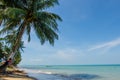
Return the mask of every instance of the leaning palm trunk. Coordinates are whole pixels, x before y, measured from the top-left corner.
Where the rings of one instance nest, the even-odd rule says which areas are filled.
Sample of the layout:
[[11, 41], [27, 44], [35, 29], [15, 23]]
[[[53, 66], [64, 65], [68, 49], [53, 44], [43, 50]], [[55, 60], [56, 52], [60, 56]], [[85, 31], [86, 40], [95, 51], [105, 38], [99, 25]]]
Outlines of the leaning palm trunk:
[[[15, 44], [12, 49], [12, 51], [8, 58], [11, 58], [13, 64], [14, 61], [14, 58], [17, 50], [19, 46], [22, 36], [24, 32], [25, 26], [24, 27], [25, 23], [24, 21], [23, 24], [20, 26], [22, 27], [18, 33], [17, 40], [16, 38]], [[7, 60], [3, 65], [0, 66], [0, 72], [5, 73], [6, 73], [6, 70], [9, 64], [6, 64]]]
[[11, 57], [12, 61], [15, 61], [13, 60], [17, 50], [20, 44], [21, 39], [24, 32], [25, 26], [25, 22], [26, 24], [25, 20], [22, 25], [21, 23], [21, 27], [22, 27], [18, 33], [17, 35], [18, 35], [14, 45], [12, 49], [12, 51], [9, 57], [10, 59]]

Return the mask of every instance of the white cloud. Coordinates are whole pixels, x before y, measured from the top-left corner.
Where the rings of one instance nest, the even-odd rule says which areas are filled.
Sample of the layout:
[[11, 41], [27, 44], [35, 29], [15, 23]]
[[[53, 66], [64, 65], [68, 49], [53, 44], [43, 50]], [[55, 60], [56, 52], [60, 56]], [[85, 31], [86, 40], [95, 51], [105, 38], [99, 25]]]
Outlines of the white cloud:
[[91, 51], [104, 48], [105, 49], [111, 49], [112, 48], [120, 45], [120, 38], [116, 39], [112, 41], [101, 44], [95, 46], [88, 49], [88, 51]]
[[73, 53], [74, 54], [78, 51], [74, 49], [67, 49], [65, 50], [59, 50], [56, 55], [60, 58], [63, 59], [69, 60], [74, 59]]
[[74, 62], [75, 61], [80, 57], [84, 55], [80, 49], [70, 48], [66, 48], [68, 49], [59, 50], [55, 53], [53, 57], [55, 57], [59, 60], [66, 62]]
[[[80, 49], [72, 48], [64, 48], [66, 49], [62, 48], [64, 49], [60, 49], [58, 50], [54, 49], [55, 51], [48, 52], [51, 54], [46, 54], [48, 53], [44, 54], [35, 54], [37, 56], [32, 56], [33, 54], [33, 52], [31, 56], [30, 55], [31, 60], [30, 58], [29, 62], [27, 62], [27, 64], [44, 64], [42, 65], [47, 64], [47, 65], [52, 64], [65, 64], [78, 63], [79, 60], [77, 59], [81, 59], [82, 56], [83, 58], [83, 54], [81, 50]], [[29, 60], [25, 58], [22, 60], [25, 60], [21, 62], [24, 62], [22, 64], [26, 63], [26, 60], [27, 61]]]

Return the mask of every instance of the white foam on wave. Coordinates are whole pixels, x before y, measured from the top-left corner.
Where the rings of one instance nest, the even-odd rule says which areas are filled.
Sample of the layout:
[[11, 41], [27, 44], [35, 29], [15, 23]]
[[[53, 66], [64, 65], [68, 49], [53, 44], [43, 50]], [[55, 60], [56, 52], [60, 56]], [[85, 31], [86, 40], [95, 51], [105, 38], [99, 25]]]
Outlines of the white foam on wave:
[[25, 69], [20, 69], [23, 70], [28, 73], [37, 73], [37, 70], [27, 69], [23, 68]]
[[50, 72], [38, 71], [38, 73], [48, 74], [52, 74], [52, 72]]
[[25, 69], [21, 68], [20, 70], [23, 70], [28, 73], [34, 73], [39, 74], [37, 73], [41, 74], [39, 73], [44, 74], [52, 74], [52, 72], [44, 71], [31, 69], [27, 69], [23, 68]]

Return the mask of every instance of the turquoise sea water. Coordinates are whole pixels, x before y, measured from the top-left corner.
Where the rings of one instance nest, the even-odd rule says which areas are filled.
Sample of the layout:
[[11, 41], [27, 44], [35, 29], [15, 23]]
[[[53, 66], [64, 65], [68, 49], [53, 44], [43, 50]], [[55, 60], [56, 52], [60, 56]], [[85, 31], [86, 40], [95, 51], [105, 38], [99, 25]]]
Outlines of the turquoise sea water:
[[25, 70], [25, 71], [29, 73], [29, 75], [36, 77], [39, 80], [120, 80], [120, 65], [55, 65], [45, 66], [41, 65], [43, 66], [38, 65], [34, 66], [36, 65], [32, 66], [34, 65], [28, 65], [24, 66], [21, 66], [21, 68]]

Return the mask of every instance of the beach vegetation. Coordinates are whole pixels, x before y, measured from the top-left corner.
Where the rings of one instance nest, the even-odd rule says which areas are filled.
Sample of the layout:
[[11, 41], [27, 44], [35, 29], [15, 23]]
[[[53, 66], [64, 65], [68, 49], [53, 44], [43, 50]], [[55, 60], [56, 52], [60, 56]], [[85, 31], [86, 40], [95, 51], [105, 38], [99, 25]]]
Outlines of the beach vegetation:
[[16, 36], [15, 41], [13, 41], [10, 51], [11, 51], [8, 57], [8, 58], [12, 58], [12, 61], [15, 57], [15, 55], [16, 55], [19, 48], [20, 44], [22, 40], [23, 35], [26, 33], [28, 36], [28, 42], [30, 42], [31, 38], [30, 34], [32, 30], [34, 32], [40, 41], [41, 45], [42, 45], [47, 41], [52, 45], [54, 45], [54, 42], [57, 38], [58, 40], [58, 26], [57, 21], [62, 21], [61, 17], [54, 13], [50, 12], [48, 12], [48, 8], [54, 7], [57, 3], [57, 5], [59, 4], [58, 0], [0, 0], [0, 23], [2, 26], [0, 32], [1, 36], [2, 35], [8, 34], [11, 30], [15, 30], [16, 32]]
[[[9, 34], [8, 32], [6, 36], [5, 34], [5, 36], [0, 38], [1, 47], [1, 51], [0, 52], [2, 56], [0, 58], [3, 58], [8, 59], [11, 51], [14, 45], [14, 43], [16, 39], [16, 31], [10, 31]], [[25, 42], [21, 41], [17, 51], [16, 52], [14, 59], [13, 65], [16, 66], [18, 65], [16, 64], [19, 64], [21, 60], [21, 53], [23, 52], [23, 48], [26, 48], [24, 47], [24, 43]]]

